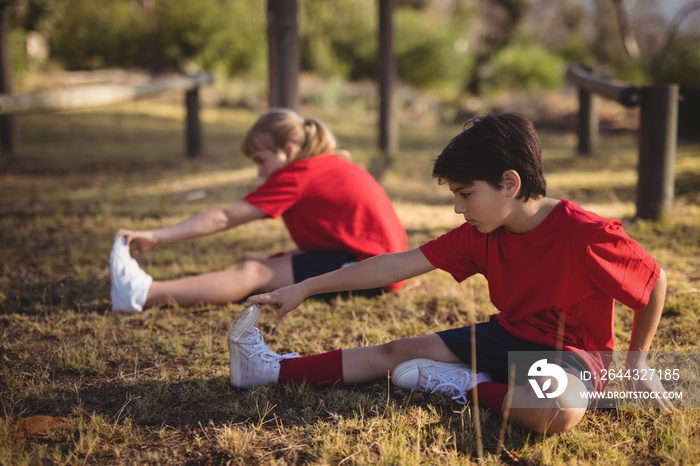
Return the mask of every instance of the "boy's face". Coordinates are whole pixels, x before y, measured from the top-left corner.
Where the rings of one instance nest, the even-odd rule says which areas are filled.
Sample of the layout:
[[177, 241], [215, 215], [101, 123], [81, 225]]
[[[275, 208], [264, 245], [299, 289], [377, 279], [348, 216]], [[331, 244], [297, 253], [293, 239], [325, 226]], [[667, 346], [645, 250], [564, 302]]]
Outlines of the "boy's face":
[[454, 182], [448, 180], [447, 185], [454, 195], [454, 207], [455, 213], [463, 215], [466, 221], [475, 227], [482, 233], [488, 233], [497, 229], [505, 224], [510, 210], [510, 200], [505, 194], [505, 189], [495, 189], [486, 181], [477, 180], [469, 184], [465, 184]]

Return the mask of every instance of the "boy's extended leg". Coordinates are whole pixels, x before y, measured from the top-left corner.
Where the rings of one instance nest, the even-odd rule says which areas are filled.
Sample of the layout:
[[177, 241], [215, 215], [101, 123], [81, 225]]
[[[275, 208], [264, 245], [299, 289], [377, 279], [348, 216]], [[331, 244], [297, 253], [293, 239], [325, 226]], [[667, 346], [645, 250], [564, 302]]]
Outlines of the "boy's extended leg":
[[444, 344], [439, 336], [433, 335], [398, 340], [381, 345], [333, 351], [306, 357], [296, 357], [297, 354], [281, 356], [269, 350], [254, 325], [260, 313], [259, 306], [252, 306], [243, 310], [230, 329], [228, 339], [231, 370], [231, 383], [235, 386], [243, 388], [274, 383], [298, 383], [305, 382], [317, 385], [356, 384], [386, 377], [394, 367], [403, 362], [420, 357], [426, 357], [447, 362], [458, 362], [457, 358]]
[[251, 306], [243, 311], [229, 331], [229, 347], [232, 385], [242, 388], [278, 383], [307, 383], [319, 385], [353, 384], [367, 382], [384, 377], [391, 371], [394, 383], [403, 388], [437, 392], [449, 395], [460, 401], [473, 400], [474, 392], [478, 394], [480, 404], [503, 416], [507, 414], [511, 422], [537, 432], [552, 433], [568, 430], [580, 422], [586, 410], [586, 402], [579, 394], [587, 389], [578, 378], [568, 373], [568, 391], [555, 399], [538, 399], [530, 387], [518, 386], [510, 389], [513, 407], [504, 413], [509, 392], [508, 384], [492, 382], [478, 373], [475, 381], [471, 380], [471, 369], [459, 361], [437, 334], [398, 340], [382, 345], [333, 351], [301, 358], [296, 353], [279, 355], [269, 350], [254, 325], [260, 313], [259, 306]]

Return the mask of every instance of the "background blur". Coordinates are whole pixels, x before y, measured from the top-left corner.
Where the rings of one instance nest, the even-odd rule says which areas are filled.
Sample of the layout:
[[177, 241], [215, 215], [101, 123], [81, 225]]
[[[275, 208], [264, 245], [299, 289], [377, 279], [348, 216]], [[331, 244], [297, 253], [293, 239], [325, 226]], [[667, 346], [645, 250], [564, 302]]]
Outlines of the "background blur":
[[[671, 0], [396, 0], [395, 31], [398, 77], [404, 91], [399, 97], [405, 110], [416, 112], [430, 111], [443, 121], [462, 120], [465, 114], [481, 111], [482, 99], [504, 92], [558, 89], [563, 85], [566, 63], [587, 63], [602, 73], [636, 85], [667, 82], [680, 83], [683, 101], [680, 107], [679, 129], [682, 135], [691, 135], [700, 125], [700, 1]], [[252, 0], [14, 0], [10, 1], [15, 92], [57, 88], [67, 82], [56, 77], [56, 72], [114, 69], [136, 70], [149, 74], [207, 71], [216, 74], [216, 104], [257, 109], [266, 103], [267, 82], [266, 1]], [[303, 103], [342, 107], [349, 105], [374, 108], [378, 97], [371, 83], [377, 73], [378, 1], [374, 0], [299, 0], [302, 80], [300, 94]]]

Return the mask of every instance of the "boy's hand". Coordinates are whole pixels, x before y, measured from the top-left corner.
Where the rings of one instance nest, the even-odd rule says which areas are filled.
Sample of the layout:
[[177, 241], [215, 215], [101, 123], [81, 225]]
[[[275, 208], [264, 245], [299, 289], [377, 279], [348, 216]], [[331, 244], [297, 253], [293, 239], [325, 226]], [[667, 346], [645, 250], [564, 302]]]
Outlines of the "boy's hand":
[[289, 312], [299, 306], [307, 296], [300, 290], [298, 285], [291, 285], [293, 286], [283, 287], [273, 292], [256, 295], [249, 297], [244, 304], [245, 307], [255, 304], [267, 304], [274, 308], [278, 317], [281, 318]]
[[645, 363], [635, 366], [641, 374], [654, 374], [654, 377], [636, 380], [630, 379], [627, 384], [628, 391], [642, 391], [659, 394], [653, 399], [658, 407], [664, 409], [674, 409], [674, 407], [670, 400], [662, 397], [661, 394], [666, 393], [661, 381], [654, 371]]
[[115, 241], [122, 237], [126, 237], [126, 246], [133, 246], [133, 250], [135, 254], [149, 252], [159, 243], [152, 231], [135, 231], [124, 229], [119, 229], [114, 238]]

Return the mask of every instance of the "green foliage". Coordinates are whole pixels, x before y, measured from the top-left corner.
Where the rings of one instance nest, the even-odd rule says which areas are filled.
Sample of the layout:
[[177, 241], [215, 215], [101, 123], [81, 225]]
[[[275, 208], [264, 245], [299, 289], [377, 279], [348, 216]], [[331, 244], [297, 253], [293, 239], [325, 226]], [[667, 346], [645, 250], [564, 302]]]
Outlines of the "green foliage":
[[678, 41], [665, 57], [661, 67], [654, 76], [655, 81], [661, 83], [679, 83], [682, 100], [679, 104], [679, 117], [678, 122], [680, 135], [697, 138], [700, 125], [700, 36], [694, 38], [690, 37]]
[[589, 63], [593, 62], [593, 53], [586, 43], [582, 33], [574, 33], [562, 44], [553, 50], [564, 61], [568, 63]]
[[529, 89], [544, 89], [557, 87], [563, 84], [565, 64], [561, 58], [554, 54], [545, 50], [537, 44], [527, 40], [520, 40], [499, 51], [489, 62], [491, 69], [491, 76], [487, 83], [489, 89], [497, 89], [520, 90]]
[[448, 17], [409, 9], [401, 9], [396, 12], [395, 21], [397, 67], [399, 79], [422, 89], [450, 86], [454, 89], [461, 89], [473, 67], [473, 57], [465, 50], [459, 50], [460, 30]]
[[262, 71], [266, 58], [264, 11], [263, 5], [247, 2], [211, 0], [160, 0], [156, 5], [153, 24], [150, 25], [147, 36], [150, 43], [154, 44], [154, 58], [163, 60], [167, 67], [172, 68], [188, 65], [210, 70], [218, 69], [229, 76], [252, 71]]
[[[598, 1], [590, 8], [575, 0], [547, 1], [505, 0], [494, 2], [441, 2], [430, 0], [400, 0], [395, 3], [394, 30], [398, 79], [421, 90], [439, 91], [449, 100], [466, 89], [478, 94], [484, 89], [527, 89], [550, 88], [563, 84], [563, 62], [582, 62], [610, 67], [618, 78], [634, 84], [665, 80], [680, 83], [685, 98], [681, 113], [700, 107], [693, 101], [697, 88], [698, 40], [685, 31], [674, 42], [662, 67], [653, 77], [649, 74], [653, 64], [628, 59], [621, 44], [614, 6], [610, 0]], [[13, 64], [17, 75], [28, 66], [20, 46], [27, 31], [38, 31], [49, 39], [53, 60], [71, 70], [87, 70], [108, 67], [137, 67], [159, 72], [178, 70], [188, 72], [208, 70], [226, 78], [253, 75], [260, 84], [267, 68], [266, 1], [250, 0], [21, 0], [11, 4]], [[298, 1], [302, 70], [330, 81], [375, 79], [377, 75], [378, 9], [376, 0]], [[691, 119], [681, 118], [681, 125], [697, 126], [691, 114]], [[535, 24], [528, 24], [528, 12], [534, 12]], [[262, 84], [254, 92], [264, 93]], [[663, 25], [655, 25], [658, 35]], [[523, 34], [526, 25], [532, 31]]]
[[107, 0], [100, 2], [87, 2], [80, 0], [66, 0], [62, 3], [63, 7], [50, 36], [50, 42], [53, 55], [62, 61], [68, 69], [96, 69], [120, 64], [128, 61], [129, 57], [133, 56], [138, 46], [138, 34], [140, 19], [126, 2], [119, 0]]
[[12, 70], [16, 79], [21, 80], [22, 75], [27, 72], [29, 65], [29, 60], [26, 51], [25, 45], [27, 36], [26, 31], [18, 29], [13, 29], [10, 34], [10, 53]]
[[377, 10], [375, 0], [337, 0], [333, 2], [300, 2], [299, 21], [300, 25], [302, 69], [316, 73], [324, 77], [335, 77], [355, 79], [373, 76], [376, 68], [377, 32]]
[[634, 86], [642, 86], [647, 85], [652, 81], [648, 71], [648, 66], [640, 59], [630, 59], [619, 63], [614, 68], [614, 74], [617, 79]]
[[94, 69], [106, 67], [141, 67], [157, 71], [197, 68], [220, 71], [228, 76], [254, 71], [260, 72], [265, 68], [266, 56], [264, 6], [258, 2], [227, 0], [160, 0], [150, 3], [125, 0], [107, 0], [99, 2], [80, 0], [60, 0], [47, 5], [31, 1], [24, 17], [15, 19], [15, 23], [24, 23], [25, 28], [39, 30], [49, 36], [53, 58], [59, 60], [69, 69]]

